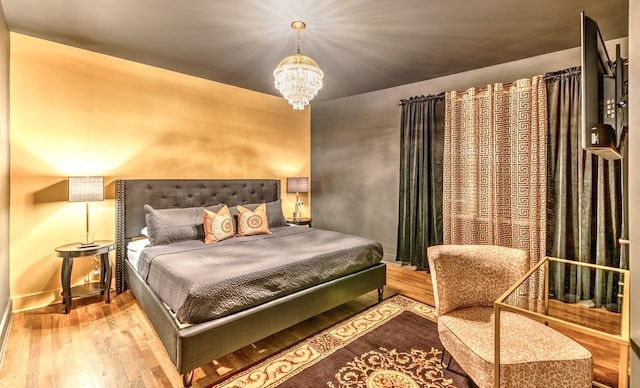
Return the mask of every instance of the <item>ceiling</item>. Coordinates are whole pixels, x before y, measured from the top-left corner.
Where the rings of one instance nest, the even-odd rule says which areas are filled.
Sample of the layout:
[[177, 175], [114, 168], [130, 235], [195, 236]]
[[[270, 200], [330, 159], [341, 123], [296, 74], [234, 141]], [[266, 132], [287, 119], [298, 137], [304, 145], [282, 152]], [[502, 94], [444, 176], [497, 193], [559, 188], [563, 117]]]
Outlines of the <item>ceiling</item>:
[[307, 28], [302, 34], [302, 52], [316, 60], [325, 73], [324, 86], [315, 100], [325, 100], [392, 87], [579, 46], [580, 42], [580, 10], [597, 21], [605, 40], [628, 36], [628, 0], [309, 0], [1, 0], [9, 30], [16, 32], [261, 92], [279, 95], [273, 84], [272, 71], [282, 58], [295, 52], [295, 33], [289, 25], [294, 20], [305, 20]]

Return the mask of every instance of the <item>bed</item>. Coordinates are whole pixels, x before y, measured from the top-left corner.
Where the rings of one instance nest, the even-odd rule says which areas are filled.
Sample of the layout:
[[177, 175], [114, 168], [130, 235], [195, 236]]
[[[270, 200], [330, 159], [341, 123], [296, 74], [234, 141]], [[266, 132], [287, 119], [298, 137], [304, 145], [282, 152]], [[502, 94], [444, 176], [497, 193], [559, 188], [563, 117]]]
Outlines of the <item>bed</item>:
[[[386, 267], [384, 263], [375, 260], [366, 265], [360, 264], [347, 272], [325, 275], [326, 265], [321, 272], [323, 276], [317, 284], [306, 286], [301, 283], [297, 289], [283, 293], [279, 291], [262, 300], [252, 300], [248, 306], [225, 313], [177, 319], [176, 308], [169, 308], [166, 302], [161, 299], [162, 290], [154, 291], [145, 279], [153, 276], [140, 270], [140, 263], [134, 264], [127, 258], [127, 244], [141, 238], [142, 230], [146, 225], [145, 205], [155, 209], [181, 209], [225, 204], [229, 206], [264, 203], [275, 203], [280, 200], [281, 189], [279, 180], [186, 180], [182, 179], [160, 180], [132, 180], [116, 180], [116, 288], [119, 293], [129, 288], [147, 315], [182, 378], [184, 386], [190, 386], [195, 368], [337, 306], [372, 290], [378, 290], [378, 299], [382, 299], [382, 289], [386, 282]], [[250, 236], [256, 240], [245, 245], [266, 244], [283, 234], [292, 239], [313, 237], [316, 233], [324, 239], [332, 241], [340, 236], [324, 233], [336, 233], [295, 226], [274, 229], [269, 236]], [[340, 266], [340, 254], [344, 255], [342, 261], [351, 262], [352, 252], [334, 253], [331, 267]], [[199, 253], [203, 248], [196, 242], [183, 242]], [[161, 258], [174, 253], [162, 251], [157, 257]], [[231, 249], [220, 243], [216, 250]], [[151, 257], [153, 249], [148, 249], [145, 254]], [[218, 296], [219, 291], [215, 289], [206, 292], [215, 292]], [[197, 300], [193, 304], [199, 306], [202, 302]], [[170, 244], [172, 248], [180, 244]], [[314, 262], [312, 268], [320, 262]]]

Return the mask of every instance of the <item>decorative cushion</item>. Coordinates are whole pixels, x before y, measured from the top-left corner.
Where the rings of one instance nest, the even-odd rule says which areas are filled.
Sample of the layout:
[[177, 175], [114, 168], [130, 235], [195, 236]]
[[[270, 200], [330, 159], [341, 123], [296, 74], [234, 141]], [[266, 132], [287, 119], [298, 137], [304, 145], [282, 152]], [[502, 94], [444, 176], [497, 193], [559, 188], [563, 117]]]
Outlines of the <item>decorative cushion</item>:
[[[576, 342], [555, 330], [541, 323], [520, 314], [502, 311], [501, 316], [500, 354], [501, 360], [500, 385], [506, 387], [579, 387], [590, 388], [592, 383], [592, 358], [589, 351]], [[471, 307], [453, 311], [443, 316], [438, 316], [438, 327], [439, 337], [443, 345], [480, 388], [493, 386], [494, 342], [494, 307]]]
[[238, 214], [237, 225], [237, 236], [245, 236], [261, 234], [267, 234], [271, 233], [269, 229], [266, 208], [266, 204], [263, 203], [258, 206], [252, 211], [243, 206], [239, 205], [237, 207]]
[[[286, 219], [282, 211], [281, 199], [266, 203], [266, 209], [268, 224], [269, 228], [288, 226]], [[254, 211], [262, 203], [255, 203], [253, 204], [249, 204], [241, 205], [248, 209]], [[234, 206], [229, 209], [234, 219], [234, 224], [238, 213], [236, 208], [238, 207]]]
[[[202, 240], [204, 236], [203, 220], [204, 208], [200, 207], [178, 208], [155, 209], [151, 206], [146, 204], [144, 207], [148, 236], [150, 242], [150, 246], [163, 245], [182, 241], [193, 240]], [[215, 213], [225, 205], [217, 205], [207, 208]]]
[[203, 220], [205, 236], [204, 243], [214, 243], [234, 236], [234, 231], [232, 217], [228, 207], [225, 204], [218, 212], [214, 212], [204, 209], [204, 215]]

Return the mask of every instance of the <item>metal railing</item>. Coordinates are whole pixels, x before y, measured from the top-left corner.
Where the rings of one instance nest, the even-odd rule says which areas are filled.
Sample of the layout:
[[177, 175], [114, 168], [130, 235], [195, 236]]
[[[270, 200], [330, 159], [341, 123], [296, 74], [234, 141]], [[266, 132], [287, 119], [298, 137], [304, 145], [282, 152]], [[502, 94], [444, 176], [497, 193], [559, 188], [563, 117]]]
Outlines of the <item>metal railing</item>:
[[[546, 257], [529, 270], [521, 279], [513, 285], [494, 302], [494, 322], [495, 326], [494, 337], [494, 387], [500, 387], [500, 354], [501, 310], [522, 314], [530, 318], [548, 325], [552, 323], [561, 327], [572, 329], [584, 334], [616, 343], [620, 346], [619, 370], [618, 387], [623, 388], [628, 386], [629, 350], [629, 288], [629, 270], [551, 257]], [[619, 287], [623, 291], [617, 295], [622, 304], [620, 330], [619, 334], [613, 334], [549, 315], [549, 286], [550, 262], [556, 262], [596, 270], [613, 271], [620, 275]], [[506, 302], [510, 295], [541, 268], [544, 270], [544, 280], [543, 313], [532, 311], [516, 306], [511, 305]], [[602, 384], [594, 381], [592, 385], [600, 387], [607, 387]]]

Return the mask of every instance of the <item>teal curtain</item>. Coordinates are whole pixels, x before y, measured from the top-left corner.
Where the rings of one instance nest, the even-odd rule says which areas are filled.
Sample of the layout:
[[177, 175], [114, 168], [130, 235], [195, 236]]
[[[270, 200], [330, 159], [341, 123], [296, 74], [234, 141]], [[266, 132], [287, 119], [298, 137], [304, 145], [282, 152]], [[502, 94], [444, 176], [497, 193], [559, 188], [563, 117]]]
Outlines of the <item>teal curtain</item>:
[[[619, 268], [628, 268], [627, 259], [617, 243], [621, 236], [623, 223], [622, 202], [622, 173], [620, 160], [609, 161], [583, 150], [581, 144], [581, 132], [580, 67], [546, 74], [549, 130], [548, 151], [547, 251], [546, 255]], [[615, 311], [619, 310], [618, 297], [618, 276], [611, 271], [578, 270], [575, 265], [554, 265], [550, 270], [550, 291], [557, 299], [569, 302], [587, 301], [597, 307], [605, 307]]]
[[399, 213], [397, 251], [396, 260], [421, 269], [429, 269], [425, 251], [428, 246], [442, 244], [442, 167], [444, 143], [444, 118], [445, 110], [444, 93], [437, 95], [423, 96], [402, 100], [399, 199]]

